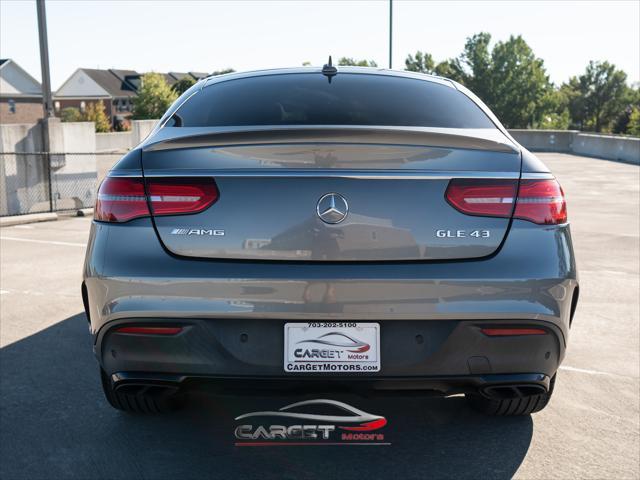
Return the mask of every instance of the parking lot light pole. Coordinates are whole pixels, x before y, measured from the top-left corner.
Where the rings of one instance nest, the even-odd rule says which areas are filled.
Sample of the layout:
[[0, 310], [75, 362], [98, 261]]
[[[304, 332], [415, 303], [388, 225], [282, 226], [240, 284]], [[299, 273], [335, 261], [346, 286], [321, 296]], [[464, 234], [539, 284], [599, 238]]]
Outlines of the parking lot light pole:
[[46, 19], [45, 0], [36, 0], [39, 38], [39, 42], [41, 66], [43, 103], [44, 117], [49, 118], [54, 116], [51, 88], [49, 62], [47, 32]]
[[389, 0], [389, 69], [392, 69], [392, 41], [393, 21], [393, 0]]
[[36, 0], [39, 41], [42, 83], [43, 119], [41, 123], [42, 129], [42, 145], [44, 153], [44, 158], [45, 170], [47, 170], [50, 211], [54, 211], [53, 200], [53, 196], [51, 180], [51, 167], [49, 155], [50, 151], [50, 134], [49, 127], [50, 119], [54, 117], [54, 113], [51, 90], [49, 62], [47, 32], [46, 19], [45, 0]]

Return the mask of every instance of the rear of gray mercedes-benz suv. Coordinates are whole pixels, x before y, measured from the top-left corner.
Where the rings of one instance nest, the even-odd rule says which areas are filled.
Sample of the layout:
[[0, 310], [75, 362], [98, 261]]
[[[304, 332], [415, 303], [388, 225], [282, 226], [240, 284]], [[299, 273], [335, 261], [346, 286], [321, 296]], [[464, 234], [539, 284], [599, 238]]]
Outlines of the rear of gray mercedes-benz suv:
[[168, 410], [185, 390], [200, 384], [235, 390], [276, 389], [420, 390], [442, 394], [466, 393], [474, 407], [491, 414], [527, 414], [544, 408], [551, 395], [558, 367], [562, 361], [578, 296], [578, 283], [563, 192], [554, 177], [536, 158], [517, 144], [484, 106], [464, 88], [443, 79], [367, 69], [343, 69], [330, 77], [313, 68], [230, 75], [205, 80], [193, 87], [172, 106], [148, 139], [117, 162], [100, 186], [86, 258], [82, 291], [106, 396], [113, 406], [128, 411]]

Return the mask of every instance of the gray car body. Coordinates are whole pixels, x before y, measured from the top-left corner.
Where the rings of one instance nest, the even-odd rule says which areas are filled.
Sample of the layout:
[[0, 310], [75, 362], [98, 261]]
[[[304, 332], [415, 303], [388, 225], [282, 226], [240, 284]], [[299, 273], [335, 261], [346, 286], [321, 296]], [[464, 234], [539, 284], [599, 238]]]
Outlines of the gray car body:
[[[251, 76], [314, 71], [302, 69], [266, 71], [215, 77], [197, 83], [174, 104], [148, 138], [113, 167], [109, 176], [186, 176], [213, 176], [221, 193], [220, 201], [203, 214], [136, 219], [123, 224], [92, 222], [83, 276], [83, 294], [97, 359], [109, 375], [134, 372], [210, 377], [257, 377], [300, 378], [284, 374], [282, 364], [282, 328], [285, 321], [338, 320], [376, 321], [382, 323], [382, 371], [364, 376], [378, 378], [462, 376], [492, 374], [542, 374], [548, 381], [563, 359], [578, 292], [578, 278], [568, 225], [537, 225], [525, 220], [467, 216], [455, 211], [442, 198], [451, 178], [553, 178], [546, 166], [514, 140], [484, 104], [463, 87], [449, 80], [404, 72], [350, 68], [346, 72], [410, 77], [445, 84], [466, 94], [494, 121], [496, 129], [474, 130], [390, 127], [310, 127], [179, 128], [163, 126], [184, 101], [213, 83]], [[114, 326], [146, 322], [157, 324], [183, 322], [201, 330], [191, 337], [185, 334], [180, 345], [159, 344], [111, 335]], [[516, 339], [497, 348], [481, 337], [476, 326], [483, 325], [541, 325], [554, 334], [545, 339]], [[325, 224], [316, 217], [316, 201], [328, 192], [338, 192], [349, 201], [349, 216], [338, 225]], [[462, 231], [479, 228], [492, 231], [488, 241], [436, 237], [435, 230]], [[222, 237], [171, 235], [174, 229], [225, 229]], [[387, 230], [389, 246], [358, 248], [359, 240]], [[423, 335], [431, 340], [419, 351], [412, 339]], [[239, 343], [240, 334], [248, 335], [249, 345]], [[431, 217], [421, 205], [434, 205]], [[270, 193], [259, 196], [255, 192], [263, 186]], [[412, 347], [400, 346], [408, 337]]]

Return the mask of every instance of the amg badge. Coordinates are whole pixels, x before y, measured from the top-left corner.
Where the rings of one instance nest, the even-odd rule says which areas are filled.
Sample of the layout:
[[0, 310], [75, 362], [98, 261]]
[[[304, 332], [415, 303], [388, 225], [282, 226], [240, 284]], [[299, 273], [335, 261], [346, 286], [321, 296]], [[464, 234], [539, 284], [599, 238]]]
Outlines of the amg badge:
[[174, 228], [171, 232], [172, 235], [185, 235], [208, 236], [225, 236], [225, 231], [221, 229], [209, 229], [187, 228]]

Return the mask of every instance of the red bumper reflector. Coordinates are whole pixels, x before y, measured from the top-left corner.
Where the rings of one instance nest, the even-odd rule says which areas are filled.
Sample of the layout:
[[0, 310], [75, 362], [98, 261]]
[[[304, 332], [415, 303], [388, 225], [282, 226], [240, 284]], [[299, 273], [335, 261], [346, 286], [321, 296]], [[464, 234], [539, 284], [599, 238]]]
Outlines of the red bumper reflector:
[[546, 330], [542, 329], [534, 328], [484, 328], [480, 330], [484, 334], [488, 336], [509, 336], [532, 335], [543, 335], [547, 334]]
[[116, 332], [120, 333], [137, 334], [167, 335], [174, 335], [179, 333], [182, 331], [182, 327], [135, 327], [122, 327], [117, 329]]

